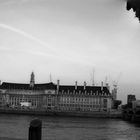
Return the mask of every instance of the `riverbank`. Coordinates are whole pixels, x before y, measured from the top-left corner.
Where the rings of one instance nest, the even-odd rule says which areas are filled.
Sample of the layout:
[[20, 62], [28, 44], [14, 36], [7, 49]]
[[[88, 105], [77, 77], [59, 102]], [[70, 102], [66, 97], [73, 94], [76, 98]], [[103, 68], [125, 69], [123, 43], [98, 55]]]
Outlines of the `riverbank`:
[[73, 111], [52, 111], [40, 110], [36, 110], [20, 109], [16, 110], [18, 109], [5, 108], [7, 109], [3, 108], [3, 110], [1, 107], [0, 112], [0, 113], [5, 114], [13, 114], [34, 115], [52, 116], [61, 116], [70, 117], [68, 116], [73, 117], [83, 117], [104, 118], [122, 118], [122, 116], [121, 112], [117, 111], [109, 111], [111, 112], [103, 111], [97, 111], [89, 112]]

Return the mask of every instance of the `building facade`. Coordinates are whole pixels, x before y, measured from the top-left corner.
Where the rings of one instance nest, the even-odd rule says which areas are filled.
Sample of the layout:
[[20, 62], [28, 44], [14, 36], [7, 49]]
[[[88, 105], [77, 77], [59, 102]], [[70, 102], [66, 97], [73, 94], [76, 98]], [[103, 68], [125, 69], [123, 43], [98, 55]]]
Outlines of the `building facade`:
[[31, 109], [35, 109], [53, 111], [79, 111], [83, 112], [102, 111], [108, 111], [111, 109], [112, 99], [112, 95], [109, 90], [108, 86], [103, 86], [103, 82], [100, 86], [87, 86], [85, 81], [83, 86], [78, 86], [76, 81], [74, 85], [60, 85], [60, 81], [58, 79], [57, 84], [51, 83], [53, 82], [41, 84], [35, 84], [35, 77], [33, 72], [31, 75], [30, 82], [29, 84], [11, 83], [3, 82], [0, 86], [0, 106], [3, 107], [7, 106], [8, 107], [17, 108], [21, 108], [21, 104], [27, 102], [25, 103], [30, 103], [30, 106], [26, 106], [25, 108]]

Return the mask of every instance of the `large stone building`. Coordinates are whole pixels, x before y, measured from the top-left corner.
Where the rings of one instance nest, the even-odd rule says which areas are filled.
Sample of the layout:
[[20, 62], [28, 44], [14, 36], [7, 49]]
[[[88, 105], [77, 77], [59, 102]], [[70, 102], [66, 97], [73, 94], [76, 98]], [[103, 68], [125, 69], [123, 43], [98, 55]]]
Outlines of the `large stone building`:
[[25, 103], [30, 103], [29, 109], [49, 110], [56, 111], [79, 111], [83, 112], [90, 111], [107, 111], [111, 109], [112, 100], [112, 96], [109, 90], [108, 85], [104, 86], [103, 87], [103, 83], [99, 86], [87, 86], [85, 81], [83, 86], [78, 86], [76, 81], [74, 85], [60, 85], [60, 83], [58, 79], [57, 84], [55, 84], [51, 82], [50, 83], [38, 84], [35, 83], [35, 77], [33, 72], [32, 72], [29, 84], [14, 83], [10, 83], [4, 82], [0, 85], [0, 105], [1, 107], [8, 106], [6, 107], [20, 108], [22, 103], [27, 102]]

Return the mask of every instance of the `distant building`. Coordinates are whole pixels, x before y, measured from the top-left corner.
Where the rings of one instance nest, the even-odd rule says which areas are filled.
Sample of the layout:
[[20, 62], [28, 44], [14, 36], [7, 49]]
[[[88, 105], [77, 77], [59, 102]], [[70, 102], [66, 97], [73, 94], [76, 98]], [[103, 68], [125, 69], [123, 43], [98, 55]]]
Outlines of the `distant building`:
[[132, 104], [133, 101], [136, 101], [136, 99], [135, 95], [131, 95], [131, 94], [127, 96], [127, 104]]
[[108, 86], [103, 86], [103, 82], [100, 86], [87, 86], [85, 81], [83, 86], [78, 85], [76, 81], [74, 85], [60, 85], [60, 81], [58, 79], [57, 84], [52, 83], [52, 82], [48, 83], [38, 84], [35, 83], [35, 76], [33, 72], [32, 72], [29, 84], [17, 83], [11, 83], [3, 82], [0, 86], [0, 106], [19, 107], [21, 107], [21, 102], [23, 105], [23, 102], [30, 103], [30, 108], [33, 109], [61, 111], [80, 111], [84, 112], [89, 111], [103, 111], [103, 110], [107, 111], [111, 109], [112, 99], [112, 95], [109, 90]]

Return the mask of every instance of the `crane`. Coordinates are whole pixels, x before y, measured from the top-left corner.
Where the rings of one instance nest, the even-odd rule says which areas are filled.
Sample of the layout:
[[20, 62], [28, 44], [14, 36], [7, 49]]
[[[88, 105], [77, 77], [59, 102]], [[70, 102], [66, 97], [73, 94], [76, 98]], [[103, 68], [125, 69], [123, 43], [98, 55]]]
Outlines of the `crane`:
[[118, 99], [117, 98], [117, 93], [118, 87], [118, 83], [122, 75], [122, 72], [120, 72], [116, 79], [117, 80], [112, 80], [112, 77], [111, 79], [113, 82], [113, 86], [112, 95], [114, 100]]
[[117, 90], [118, 83], [122, 75], [122, 72], [120, 72], [116, 80], [113, 81], [113, 85], [115, 89], [116, 88]]

